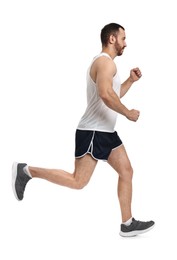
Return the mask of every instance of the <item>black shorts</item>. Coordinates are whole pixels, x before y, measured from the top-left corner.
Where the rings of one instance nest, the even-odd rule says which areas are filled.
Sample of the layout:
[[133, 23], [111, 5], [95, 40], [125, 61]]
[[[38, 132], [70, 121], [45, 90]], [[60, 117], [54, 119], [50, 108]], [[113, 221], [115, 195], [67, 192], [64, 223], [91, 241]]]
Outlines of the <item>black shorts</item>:
[[121, 145], [122, 145], [122, 142], [118, 135], [116, 131], [112, 133], [108, 132], [93, 131], [87, 130], [78, 130], [77, 128], [75, 138], [75, 157], [78, 158], [82, 157], [86, 154], [89, 153], [94, 159], [99, 160], [103, 160], [107, 161], [111, 151]]

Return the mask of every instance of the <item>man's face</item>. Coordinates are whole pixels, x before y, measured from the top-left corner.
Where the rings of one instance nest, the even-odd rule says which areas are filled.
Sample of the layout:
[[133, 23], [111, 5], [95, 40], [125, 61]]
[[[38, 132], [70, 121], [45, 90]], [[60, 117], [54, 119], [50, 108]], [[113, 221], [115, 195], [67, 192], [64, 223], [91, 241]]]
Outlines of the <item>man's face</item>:
[[121, 56], [123, 53], [125, 47], [127, 46], [125, 41], [126, 37], [125, 32], [122, 28], [120, 28], [118, 33], [117, 34], [116, 36], [115, 34], [115, 41], [114, 45], [116, 53], [117, 53], [117, 56]]

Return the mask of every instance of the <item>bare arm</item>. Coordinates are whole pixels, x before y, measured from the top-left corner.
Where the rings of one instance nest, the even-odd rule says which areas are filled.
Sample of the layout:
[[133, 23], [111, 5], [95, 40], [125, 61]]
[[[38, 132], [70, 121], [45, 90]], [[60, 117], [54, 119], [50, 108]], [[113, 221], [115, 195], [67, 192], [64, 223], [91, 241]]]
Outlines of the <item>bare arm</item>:
[[142, 75], [140, 70], [138, 69], [140, 68], [135, 68], [130, 71], [130, 75], [128, 79], [121, 85], [120, 98], [122, 98], [127, 92], [135, 81], [139, 80]]
[[130, 120], [134, 121], [138, 121], [137, 120], [139, 116], [139, 111], [135, 110], [134, 109], [130, 110], [124, 105], [123, 105], [118, 96], [113, 89], [112, 86], [113, 77], [116, 71], [115, 66], [115, 64], [110, 60], [105, 60], [104, 62], [100, 62], [97, 67], [96, 82], [98, 88], [99, 94], [105, 104], [111, 109], [121, 114], [126, 117]]

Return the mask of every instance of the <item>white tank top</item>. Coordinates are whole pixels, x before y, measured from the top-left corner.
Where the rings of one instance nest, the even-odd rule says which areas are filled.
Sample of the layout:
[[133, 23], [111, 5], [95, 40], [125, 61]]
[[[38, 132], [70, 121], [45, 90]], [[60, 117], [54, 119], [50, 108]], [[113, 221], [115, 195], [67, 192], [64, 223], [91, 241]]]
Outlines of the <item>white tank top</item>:
[[[102, 131], [105, 132], [112, 132], [116, 131], [114, 129], [116, 122], [117, 117], [117, 113], [104, 104], [103, 100], [100, 98], [96, 84], [92, 79], [90, 75], [90, 69], [94, 61], [98, 58], [102, 56], [106, 56], [111, 59], [111, 57], [106, 53], [101, 53], [94, 58], [87, 72], [87, 106], [86, 110], [79, 123], [77, 129], [84, 130]], [[117, 95], [120, 96], [120, 92], [121, 84], [120, 79], [118, 75], [118, 73], [116, 73], [116, 74], [113, 78], [113, 88]]]

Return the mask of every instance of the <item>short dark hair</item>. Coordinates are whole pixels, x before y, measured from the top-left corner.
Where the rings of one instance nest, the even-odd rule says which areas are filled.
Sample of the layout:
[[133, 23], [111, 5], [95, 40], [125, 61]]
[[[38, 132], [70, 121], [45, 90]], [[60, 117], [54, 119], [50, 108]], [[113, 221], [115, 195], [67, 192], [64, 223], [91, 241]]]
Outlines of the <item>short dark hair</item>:
[[119, 30], [120, 28], [124, 30], [125, 30], [124, 27], [116, 23], [111, 23], [106, 25], [102, 28], [101, 33], [101, 41], [103, 46], [107, 46], [109, 39], [110, 36], [116, 34]]

